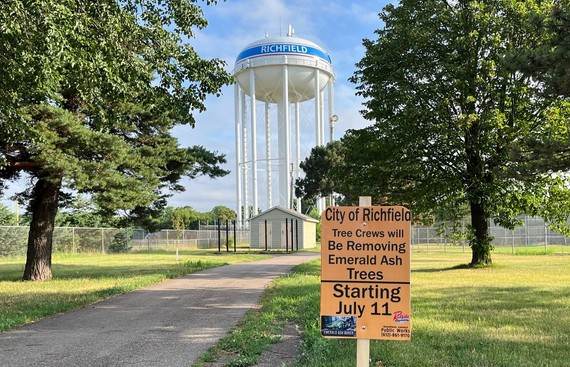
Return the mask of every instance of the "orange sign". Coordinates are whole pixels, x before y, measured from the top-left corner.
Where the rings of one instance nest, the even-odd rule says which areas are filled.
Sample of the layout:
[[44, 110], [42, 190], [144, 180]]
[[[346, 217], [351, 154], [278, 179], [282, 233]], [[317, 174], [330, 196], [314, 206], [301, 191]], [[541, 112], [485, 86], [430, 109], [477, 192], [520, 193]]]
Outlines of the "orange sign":
[[364, 339], [407, 340], [411, 338], [410, 261], [410, 244], [411, 214], [408, 209], [400, 206], [355, 206], [353, 207], [329, 207], [322, 213], [321, 252], [321, 334], [325, 337], [340, 337]]

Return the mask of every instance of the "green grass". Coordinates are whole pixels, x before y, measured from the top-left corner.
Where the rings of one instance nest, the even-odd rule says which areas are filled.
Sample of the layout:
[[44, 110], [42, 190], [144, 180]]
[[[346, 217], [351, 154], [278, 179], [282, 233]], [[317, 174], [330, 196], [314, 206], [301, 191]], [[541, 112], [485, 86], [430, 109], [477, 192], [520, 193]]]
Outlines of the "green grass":
[[0, 259], [0, 332], [37, 320], [50, 315], [60, 313], [90, 304], [96, 301], [162, 281], [169, 278], [177, 277], [197, 271], [232, 263], [259, 260], [271, 256], [249, 253], [217, 253], [206, 250], [196, 250], [192, 251], [181, 251], [177, 261], [173, 251], [150, 252], [108, 255], [66, 254], [54, 254], [52, 260], [53, 279], [45, 282], [27, 282], [21, 281], [26, 259]]
[[[534, 255], [555, 254], [570, 254], [570, 245], [547, 245], [545, 248], [544, 244], [534, 244], [536, 245], [524, 246], [518, 246], [514, 247], [508, 246], [495, 246], [493, 253], [498, 254]], [[438, 252], [461, 253], [471, 254], [471, 248], [467, 245], [435, 244], [431, 243], [429, 244], [414, 244], [412, 247], [412, 253], [425, 252]]]
[[[493, 255], [494, 265], [486, 268], [472, 269], [463, 265], [469, 262], [471, 253], [412, 253], [412, 342], [372, 340], [370, 348], [371, 366], [461, 367], [566, 367], [570, 359], [570, 255], [526, 255], [522, 256], [497, 253]], [[279, 328], [285, 322], [294, 322], [303, 330], [302, 357], [297, 365], [305, 367], [342, 367], [355, 365], [356, 341], [349, 339], [325, 339], [320, 336], [319, 323], [319, 287], [320, 263], [316, 261], [296, 267], [293, 273], [274, 282], [265, 294], [261, 309], [250, 314], [217, 348], [210, 351], [209, 358], [224, 351], [230, 351], [236, 357], [226, 365], [248, 366], [246, 357], [255, 360], [248, 349], [254, 344], [258, 346], [256, 335], [271, 335], [265, 347], [274, 341]], [[250, 323], [254, 323], [263, 320], [261, 328], [249, 335]], [[232, 364], [239, 358], [244, 360], [244, 364]], [[234, 338], [242, 341], [233, 343]]]
[[[486, 268], [474, 269], [464, 266], [470, 259], [471, 253], [413, 252], [412, 257], [412, 342], [372, 340], [371, 347], [371, 367], [411, 366], [416, 367], [511, 367], [567, 367], [570, 356], [570, 255], [538, 255], [526, 252], [523, 256], [497, 252], [493, 254], [494, 265]], [[208, 251], [181, 251], [176, 263], [174, 252], [161, 252], [109, 255], [53, 255], [54, 280], [44, 282], [21, 282], [24, 259], [0, 260], [0, 330], [6, 330], [50, 315], [86, 305], [101, 299], [198, 270], [228, 263], [261, 259], [266, 255], [225, 253], [219, 254]], [[356, 341], [349, 339], [325, 339], [320, 336], [319, 311], [320, 263], [316, 261], [297, 266], [292, 274], [278, 279], [266, 290], [260, 309], [250, 311], [235, 330], [222, 339], [219, 345], [209, 351], [196, 366], [230, 355], [226, 366], [241, 367], [254, 365], [262, 351], [279, 340], [279, 332], [286, 322], [296, 323], [303, 332], [302, 355], [298, 365], [305, 367], [342, 367], [355, 365]]]

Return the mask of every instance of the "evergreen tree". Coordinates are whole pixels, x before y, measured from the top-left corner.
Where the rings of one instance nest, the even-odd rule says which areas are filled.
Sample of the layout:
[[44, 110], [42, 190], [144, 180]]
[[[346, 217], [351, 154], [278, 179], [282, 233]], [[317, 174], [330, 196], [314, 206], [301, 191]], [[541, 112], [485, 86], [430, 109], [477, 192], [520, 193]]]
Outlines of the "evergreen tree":
[[30, 185], [21, 196], [30, 198], [29, 209], [32, 213], [24, 280], [42, 280], [51, 278], [51, 248], [54, 222], [63, 189], [77, 193], [90, 193], [98, 207], [110, 214], [122, 209], [145, 208], [161, 197], [161, 189], [181, 190], [177, 182], [183, 176], [195, 177], [204, 174], [214, 177], [226, 174], [218, 165], [225, 162], [225, 157], [200, 147], [182, 148], [171, 134], [172, 128], [179, 124], [195, 125], [194, 112], [205, 110], [204, 101], [208, 94], [219, 95], [221, 86], [232, 81], [221, 60], [203, 60], [185, 40], [191, 39], [195, 28], [204, 28], [207, 24], [200, 7], [191, 0], [124, 0], [77, 1], [71, 0], [11, 0], [0, 4], [0, 131], [0, 182], [15, 180], [24, 174], [30, 177]]

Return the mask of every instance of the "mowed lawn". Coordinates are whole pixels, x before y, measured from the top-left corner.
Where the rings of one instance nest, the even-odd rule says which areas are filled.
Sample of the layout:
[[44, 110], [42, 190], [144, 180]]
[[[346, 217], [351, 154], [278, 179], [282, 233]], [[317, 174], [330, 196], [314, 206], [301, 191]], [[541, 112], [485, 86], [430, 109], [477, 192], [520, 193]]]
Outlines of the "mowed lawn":
[[[497, 253], [493, 255], [494, 265], [488, 268], [472, 269], [462, 266], [470, 261], [470, 253], [437, 253], [413, 252], [412, 257], [412, 342], [371, 340], [371, 367], [427, 366], [442, 367], [534, 367], [539, 366], [570, 367], [570, 255], [516, 255]], [[54, 255], [54, 279], [47, 282], [22, 282], [23, 260], [0, 260], [0, 330], [5, 330], [46, 316], [89, 304], [97, 300], [201, 269], [228, 263], [261, 259], [267, 255], [247, 254], [218, 254], [202, 251], [198, 252], [181, 252], [178, 263], [173, 252], [160, 252], [118, 255]], [[319, 310], [320, 264], [317, 260], [297, 267], [291, 275], [276, 280], [263, 297], [261, 309], [251, 312], [235, 331], [221, 342], [219, 347], [236, 355], [234, 366], [250, 366], [257, 358], [249, 355], [262, 340], [274, 343], [279, 326], [287, 322], [295, 323], [303, 333], [302, 354], [298, 366], [342, 367], [355, 365], [356, 341], [349, 339], [325, 339], [320, 336]], [[213, 353], [208, 355], [208, 360], [217, 358]]]
[[[487, 268], [472, 269], [464, 265], [470, 261], [470, 253], [431, 253], [413, 252], [412, 257], [412, 338], [411, 342], [372, 340], [370, 347], [371, 367], [540, 367], [570, 367], [570, 255], [515, 255], [494, 253], [494, 265]], [[297, 324], [303, 335], [301, 358], [297, 366], [308, 367], [337, 367], [356, 366], [356, 341], [351, 339], [325, 339], [320, 336], [319, 313], [320, 261], [297, 266], [291, 275], [278, 279], [267, 292], [263, 300], [263, 307], [248, 318], [242, 326], [221, 342], [218, 348], [236, 354], [233, 365], [247, 366], [236, 362], [257, 359], [249, 356], [250, 348], [246, 345], [257, 344], [271, 329], [259, 330], [260, 320], [266, 324], [281, 325], [285, 322]], [[214, 349], [203, 360], [211, 360], [222, 354]], [[201, 361], [193, 366], [204, 366]]]
[[[374, 349], [378, 359], [390, 360], [392, 365], [425, 366], [568, 366], [570, 359], [570, 255], [522, 255], [518, 256], [493, 254], [494, 266], [481, 269], [457, 268], [458, 263], [467, 263], [470, 259], [470, 253], [463, 257], [438, 254], [416, 253], [412, 255], [412, 279], [413, 341], [409, 347], [384, 342], [391, 347]], [[400, 365], [397, 360], [410, 351], [416, 361]]]
[[205, 269], [238, 262], [261, 260], [270, 256], [250, 253], [217, 253], [205, 250], [181, 251], [177, 262], [175, 252], [157, 252], [101, 255], [77, 254], [54, 254], [52, 260], [53, 279], [45, 282], [27, 282], [21, 281], [26, 259], [0, 259], [0, 332], [27, 323], [35, 321], [44, 317], [87, 305], [99, 300], [169, 279]]

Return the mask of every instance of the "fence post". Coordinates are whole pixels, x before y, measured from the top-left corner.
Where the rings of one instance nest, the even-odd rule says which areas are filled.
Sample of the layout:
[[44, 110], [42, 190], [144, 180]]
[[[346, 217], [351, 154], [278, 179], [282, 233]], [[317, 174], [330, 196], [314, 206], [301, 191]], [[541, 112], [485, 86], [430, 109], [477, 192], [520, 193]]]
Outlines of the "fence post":
[[[462, 236], [462, 248], [464, 254], [465, 251], [465, 239], [463, 235]], [[464, 221], [462, 218], [462, 235], [465, 231]]]
[[226, 226], [225, 230], [226, 234], [226, 252], [229, 252], [229, 219], [226, 219]]
[[292, 252], [293, 250], [293, 233], [292, 228], [293, 224], [293, 220], [291, 217], [290, 227], [289, 225], [289, 230], [290, 238], [289, 236], [290, 242], [290, 248]]
[[166, 230], [166, 245], [168, 251], [169, 249], [169, 230]]
[[544, 252], [547, 252], [548, 250], [548, 227], [546, 227], [546, 222], [544, 222]]
[[516, 228], [511, 231], [512, 233], [512, 253], [514, 256], [515, 252], [515, 236]]
[[105, 229], [101, 228], [101, 253], [104, 254], [105, 254], [104, 241], [104, 230]]
[[237, 252], [237, 244], [236, 227], [236, 219], [232, 220], [233, 228], [234, 246], [234, 252]]
[[218, 243], [218, 252], [221, 252], [221, 228], [220, 219], [217, 219], [217, 225]]
[[528, 237], [528, 217], [529, 216], [525, 215], [525, 226], [524, 224], [525, 232], [525, 247], [528, 247], [528, 242], [529, 244]]
[[286, 223], [285, 231], [286, 239], [285, 237], [286, 241], [286, 252], [288, 252], [289, 233], [288, 226], [288, 222], [289, 224], [288, 218], [286, 218], [286, 222], [285, 225]]
[[295, 224], [296, 228], [296, 232], [295, 230], [296, 236], [296, 249], [298, 252], [299, 248], [299, 241], [298, 224], [298, 220], [296, 220]]
[[267, 226], [267, 220], [265, 220], [264, 223], [265, 244], [265, 251], [268, 251], [268, 243]]

